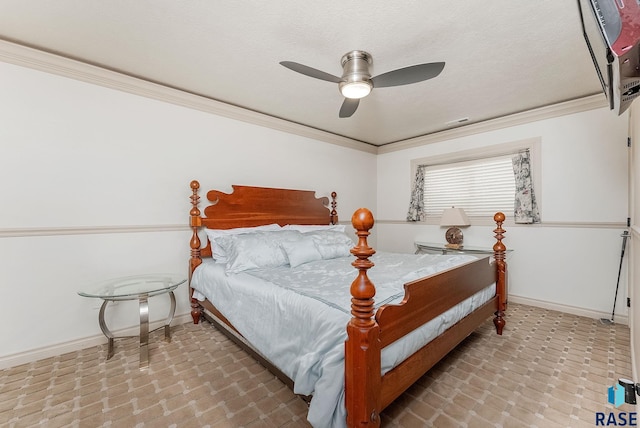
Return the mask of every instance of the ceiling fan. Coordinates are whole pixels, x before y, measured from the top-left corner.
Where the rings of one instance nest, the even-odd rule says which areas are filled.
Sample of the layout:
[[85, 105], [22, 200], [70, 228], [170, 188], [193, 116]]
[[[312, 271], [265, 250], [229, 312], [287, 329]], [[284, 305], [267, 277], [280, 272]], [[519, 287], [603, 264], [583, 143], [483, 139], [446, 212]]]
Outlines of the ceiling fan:
[[341, 62], [343, 69], [342, 78], [299, 63], [288, 61], [279, 62], [283, 66], [301, 74], [329, 82], [338, 83], [340, 92], [345, 98], [339, 112], [339, 118], [346, 118], [352, 116], [358, 107], [360, 99], [366, 97], [374, 88], [398, 86], [415, 83], [433, 78], [439, 75], [444, 68], [445, 62], [425, 63], [401, 68], [371, 77], [369, 67], [372, 63], [372, 57], [369, 53], [359, 50], [354, 50], [343, 55]]

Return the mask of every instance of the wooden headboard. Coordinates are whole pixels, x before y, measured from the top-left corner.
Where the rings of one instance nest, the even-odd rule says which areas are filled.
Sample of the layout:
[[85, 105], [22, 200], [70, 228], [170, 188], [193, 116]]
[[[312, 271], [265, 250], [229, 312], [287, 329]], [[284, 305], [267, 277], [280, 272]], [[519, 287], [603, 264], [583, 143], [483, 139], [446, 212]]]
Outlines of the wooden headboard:
[[251, 227], [276, 223], [282, 226], [289, 224], [310, 225], [320, 225], [337, 224], [338, 220], [336, 209], [336, 192], [331, 193], [331, 204], [328, 197], [316, 198], [314, 191], [271, 188], [233, 185], [232, 193], [226, 193], [216, 190], [207, 191], [207, 198], [210, 204], [204, 208], [204, 218], [198, 208], [200, 197], [198, 193], [200, 186], [199, 181], [193, 180], [190, 184], [192, 191], [191, 199], [190, 222], [192, 233], [190, 244], [191, 251], [190, 274], [201, 262], [201, 257], [211, 257], [211, 249], [209, 243], [202, 249], [198, 231], [202, 226], [213, 229], [228, 229], [240, 227]]

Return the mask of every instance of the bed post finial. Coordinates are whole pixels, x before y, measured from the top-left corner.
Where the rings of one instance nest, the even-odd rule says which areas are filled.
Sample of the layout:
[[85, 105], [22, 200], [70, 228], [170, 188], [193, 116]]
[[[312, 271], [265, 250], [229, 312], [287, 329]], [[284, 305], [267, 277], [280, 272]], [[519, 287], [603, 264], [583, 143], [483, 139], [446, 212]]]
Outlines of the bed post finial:
[[[200, 185], [198, 181], [194, 180], [190, 182], [190, 187], [192, 190], [192, 194], [190, 197], [192, 207], [190, 211], [190, 226], [192, 230], [192, 236], [190, 241], [191, 255], [189, 266], [189, 285], [190, 283], [192, 274], [196, 267], [202, 263], [200, 252], [201, 242], [198, 235], [198, 230], [202, 223], [201, 222], [200, 211], [198, 207], [200, 197], [198, 192]], [[193, 289], [189, 286], [189, 295], [192, 309], [191, 312], [192, 317], [195, 324], [199, 322], [202, 312], [199, 302], [193, 298]]]
[[367, 270], [375, 265], [368, 259], [376, 252], [368, 245], [367, 238], [370, 234], [369, 230], [373, 227], [374, 223], [373, 215], [368, 209], [360, 208], [354, 214], [352, 218], [352, 224], [356, 231], [358, 238], [358, 243], [350, 252], [358, 258], [351, 264], [359, 270], [358, 276], [351, 286], [352, 302], [352, 309], [353, 321], [359, 326], [367, 326], [372, 325], [373, 307], [373, 298], [375, 295], [375, 287], [369, 279], [367, 275]]
[[502, 240], [506, 231], [501, 227], [506, 217], [502, 212], [497, 212], [494, 216], [494, 221], [496, 222], [497, 228], [494, 230], [496, 241], [493, 248], [497, 272], [496, 290], [498, 297], [498, 305], [497, 310], [495, 313], [494, 323], [497, 332], [500, 336], [505, 325], [504, 314], [507, 308], [507, 288], [506, 265], [505, 257], [506, 251], [506, 247], [502, 242]]
[[331, 209], [332, 207], [330, 214], [331, 218], [330, 219], [332, 225], [336, 225], [338, 222], [338, 217], [336, 209], [337, 202], [336, 201], [337, 194], [335, 191], [331, 193]]
[[345, 393], [346, 405], [349, 410], [347, 417], [347, 426], [352, 427], [371, 426], [376, 427], [380, 425], [380, 396], [379, 392], [381, 380], [380, 376], [381, 368], [380, 353], [379, 328], [374, 316], [374, 305], [375, 287], [367, 275], [367, 270], [375, 265], [369, 259], [376, 251], [368, 245], [367, 239], [374, 224], [374, 219], [372, 214], [368, 209], [360, 208], [352, 215], [352, 223], [358, 237], [358, 243], [350, 252], [358, 258], [351, 264], [359, 271], [358, 276], [353, 282], [350, 287], [352, 298], [351, 312], [353, 316], [347, 326], [348, 339], [345, 343]]

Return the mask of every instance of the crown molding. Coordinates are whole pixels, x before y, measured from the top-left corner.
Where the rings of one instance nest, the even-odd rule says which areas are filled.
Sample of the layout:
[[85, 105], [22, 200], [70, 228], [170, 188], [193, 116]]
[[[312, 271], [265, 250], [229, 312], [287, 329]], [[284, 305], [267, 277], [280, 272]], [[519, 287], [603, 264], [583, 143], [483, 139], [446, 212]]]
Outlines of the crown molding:
[[534, 109], [498, 118], [476, 123], [453, 129], [391, 143], [378, 147], [378, 154], [386, 153], [413, 148], [425, 145], [443, 141], [515, 126], [574, 113], [601, 108], [609, 106], [603, 93]]
[[33, 69], [149, 98], [248, 123], [308, 138], [374, 154], [377, 154], [377, 147], [370, 144], [306, 126], [194, 94], [86, 63], [0, 39], [0, 61]]
[[418, 147], [424, 145], [505, 128], [574, 113], [605, 107], [607, 103], [603, 93], [514, 114], [431, 134], [391, 143], [378, 147], [371, 144], [299, 124], [173, 88], [79, 61], [0, 39], [0, 61], [33, 69], [161, 101], [252, 124], [315, 140], [374, 154], [381, 154]]

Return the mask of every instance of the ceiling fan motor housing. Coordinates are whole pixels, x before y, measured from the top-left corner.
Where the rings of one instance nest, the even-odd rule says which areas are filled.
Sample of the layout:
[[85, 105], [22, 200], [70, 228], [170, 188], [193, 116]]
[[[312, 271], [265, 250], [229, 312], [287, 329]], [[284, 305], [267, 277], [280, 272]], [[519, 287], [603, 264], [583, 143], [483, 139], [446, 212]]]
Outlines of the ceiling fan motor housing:
[[341, 64], [343, 68], [343, 73], [341, 82], [339, 84], [340, 91], [343, 92], [342, 88], [347, 85], [356, 83], [365, 84], [372, 88], [371, 77], [368, 66], [372, 64], [372, 58], [370, 54], [364, 51], [355, 50], [343, 55], [341, 60]]

